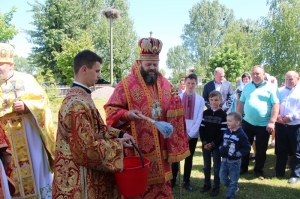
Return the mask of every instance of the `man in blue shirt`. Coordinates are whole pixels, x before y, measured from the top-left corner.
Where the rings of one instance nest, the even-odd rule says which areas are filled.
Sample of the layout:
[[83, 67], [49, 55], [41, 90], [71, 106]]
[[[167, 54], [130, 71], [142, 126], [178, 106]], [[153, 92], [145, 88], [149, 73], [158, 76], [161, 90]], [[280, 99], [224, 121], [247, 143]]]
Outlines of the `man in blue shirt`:
[[[279, 110], [279, 104], [278, 93], [277, 88], [270, 83], [264, 80], [265, 78], [265, 72], [263, 66], [254, 66], [252, 70], [252, 83], [247, 84], [244, 88], [239, 102], [240, 104], [238, 107], [237, 112], [245, 114], [244, 119], [242, 126], [243, 129], [247, 135], [249, 141], [252, 145], [254, 136], [256, 136], [256, 148], [257, 152], [255, 158], [255, 164], [254, 171], [257, 177], [262, 180], [264, 179], [263, 170], [264, 165], [266, 160], [266, 152], [268, 147], [268, 143], [270, 135], [274, 131], [275, 125]], [[250, 153], [242, 157], [241, 169], [240, 172], [242, 174], [248, 171], [249, 158]]]

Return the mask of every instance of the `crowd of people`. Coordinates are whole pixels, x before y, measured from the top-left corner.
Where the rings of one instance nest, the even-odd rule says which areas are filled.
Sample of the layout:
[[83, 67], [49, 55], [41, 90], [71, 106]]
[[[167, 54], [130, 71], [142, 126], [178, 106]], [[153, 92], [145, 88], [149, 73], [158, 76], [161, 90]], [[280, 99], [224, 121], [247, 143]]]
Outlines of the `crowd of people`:
[[[94, 85], [100, 77], [102, 58], [90, 50], [82, 50], [73, 59], [74, 83], [63, 100], [58, 115], [58, 126], [56, 131], [53, 125], [49, 102], [46, 93], [31, 75], [15, 71], [13, 62], [14, 50], [10, 44], [0, 43], [0, 81], [1, 87], [0, 98], [0, 167], [1, 171], [0, 182], [0, 198], [85, 198], [92, 199], [151, 198], [174, 198], [173, 189], [176, 185], [180, 168], [180, 161], [184, 160], [183, 186], [187, 191], [195, 191], [190, 180], [193, 167], [193, 157], [200, 137], [202, 147], [204, 180], [199, 192], [204, 193], [210, 191], [210, 196], [218, 196], [221, 182], [227, 188], [226, 199], [233, 198], [239, 190], [238, 185], [239, 177], [248, 171], [249, 161], [252, 157], [255, 161], [254, 172], [257, 178], [264, 180], [265, 176], [263, 169], [267, 158], [266, 153], [271, 135], [277, 158], [273, 177], [284, 178], [288, 158], [291, 172], [288, 183], [293, 184], [298, 182], [300, 177], [300, 117], [299, 74], [295, 71], [288, 71], [285, 77], [286, 85], [277, 89], [277, 79], [266, 74], [263, 67], [258, 65], [253, 67], [251, 74], [246, 72], [239, 79], [237, 88], [234, 92], [232, 84], [225, 79], [225, 72], [223, 68], [217, 67], [214, 72], [214, 79], [205, 84], [202, 95], [197, 94], [195, 90], [198, 84], [197, 74], [191, 73], [181, 79], [179, 89], [175, 89], [159, 71], [159, 56], [163, 43], [158, 38], [141, 38], [138, 43], [140, 54], [138, 59], [133, 64], [130, 73], [117, 84], [112, 95], [104, 106], [106, 114], [106, 125], [91, 97], [90, 87]], [[136, 144], [145, 158], [150, 160], [146, 191], [141, 195], [134, 197], [122, 196], [119, 192], [114, 176], [114, 172], [120, 172], [124, 169], [123, 158], [130, 156], [140, 156], [131, 144]], [[160, 121], [168, 122], [173, 125], [173, 134], [166, 139], [153, 122], [146, 121], [144, 116]], [[250, 158], [251, 144], [255, 153]], [[213, 184], [210, 176], [213, 168]]]

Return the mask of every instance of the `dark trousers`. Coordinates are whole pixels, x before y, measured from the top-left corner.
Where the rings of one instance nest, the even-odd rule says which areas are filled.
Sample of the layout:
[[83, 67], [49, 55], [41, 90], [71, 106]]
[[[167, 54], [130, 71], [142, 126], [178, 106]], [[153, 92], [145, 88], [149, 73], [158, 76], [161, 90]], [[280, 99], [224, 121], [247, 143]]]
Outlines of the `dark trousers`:
[[[189, 148], [191, 155], [186, 158], [185, 157], [184, 170], [184, 175], [183, 179], [185, 183], [189, 183], [190, 181], [190, 177], [193, 164], [193, 157], [196, 147], [198, 140], [198, 138], [192, 138], [189, 142]], [[178, 171], [178, 162], [174, 162], [176, 163], [172, 163], [172, 168], [173, 180], [171, 181], [176, 182], [176, 179]]]
[[[268, 143], [270, 135], [266, 130], [266, 126], [255, 126], [243, 120], [242, 128], [248, 137], [248, 140], [252, 146], [254, 136], [256, 136], [256, 148], [255, 165], [254, 170], [256, 174], [263, 174], [263, 170], [266, 159], [266, 152], [268, 147]], [[248, 154], [242, 157], [241, 170], [247, 171], [248, 169], [249, 161], [249, 157], [250, 153], [248, 153]]]
[[212, 159], [213, 161], [213, 171], [214, 183], [213, 188], [219, 188], [220, 186], [220, 178], [219, 174], [221, 165], [221, 158], [220, 151], [218, 147], [214, 148], [211, 150], [204, 149], [204, 145], [203, 144], [202, 149], [204, 164], [203, 170], [204, 172], [204, 181], [205, 185], [211, 186], [211, 177]]
[[295, 177], [300, 178], [300, 125], [286, 125], [278, 123], [276, 123], [276, 153], [277, 157], [276, 162], [276, 166], [275, 170], [277, 175], [285, 175], [286, 163], [288, 159], [288, 155], [292, 156], [291, 164], [290, 162], [291, 173], [290, 177]]

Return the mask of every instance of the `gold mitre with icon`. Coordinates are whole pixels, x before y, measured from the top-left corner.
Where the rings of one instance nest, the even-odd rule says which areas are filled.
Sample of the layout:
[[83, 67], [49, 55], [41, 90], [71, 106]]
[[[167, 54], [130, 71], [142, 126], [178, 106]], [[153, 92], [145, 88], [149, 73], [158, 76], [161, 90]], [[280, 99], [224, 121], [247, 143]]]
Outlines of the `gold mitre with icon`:
[[14, 51], [14, 49], [10, 44], [6, 43], [0, 43], [0, 63], [13, 63]]
[[[140, 55], [139, 61], [140, 60], [150, 60], [159, 61], [159, 53], [161, 52], [163, 43], [162, 44], [161, 40], [153, 38], [151, 36], [148, 38], [143, 38], [139, 40], [138, 44]], [[151, 31], [150, 34], [152, 33]]]

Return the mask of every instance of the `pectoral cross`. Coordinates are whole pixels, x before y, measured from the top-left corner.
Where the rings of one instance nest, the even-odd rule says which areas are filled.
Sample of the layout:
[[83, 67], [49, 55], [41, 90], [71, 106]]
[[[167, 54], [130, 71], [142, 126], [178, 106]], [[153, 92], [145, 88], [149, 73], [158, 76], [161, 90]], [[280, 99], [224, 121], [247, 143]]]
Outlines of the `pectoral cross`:
[[18, 88], [16, 86], [16, 81], [10, 81], [12, 85], [12, 89], [6, 89], [4, 90], [5, 94], [7, 94], [11, 92], [14, 92], [15, 98], [16, 103], [18, 101], [19, 101], [17, 92], [20, 91], [26, 90], [24, 88], [24, 86], [22, 86]]

